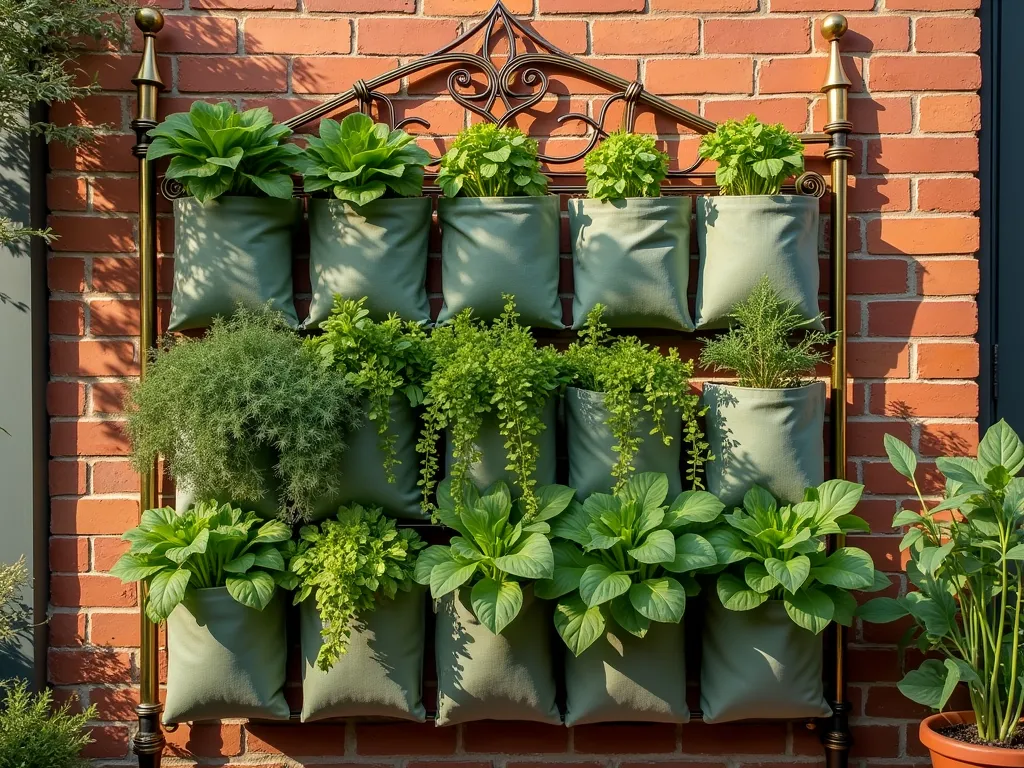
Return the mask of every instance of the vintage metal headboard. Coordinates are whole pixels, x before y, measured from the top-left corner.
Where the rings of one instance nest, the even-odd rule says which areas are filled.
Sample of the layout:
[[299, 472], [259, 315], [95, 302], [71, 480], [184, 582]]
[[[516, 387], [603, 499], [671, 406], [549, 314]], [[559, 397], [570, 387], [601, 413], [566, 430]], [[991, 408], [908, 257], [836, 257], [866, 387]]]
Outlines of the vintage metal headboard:
[[[431, 123], [417, 116], [397, 121], [395, 102], [380, 89], [426, 70], [447, 68], [446, 92], [466, 110], [497, 125], [507, 125], [539, 104], [549, 92], [552, 72], [570, 73], [601, 86], [608, 92], [596, 117], [576, 112], [559, 116], [558, 123], [577, 119], [588, 126], [585, 147], [566, 156], [540, 155], [547, 167], [578, 163], [606, 134], [613, 105], [623, 103], [622, 128], [633, 129], [639, 109], [647, 109], [699, 135], [715, 131], [716, 124], [647, 91], [639, 80], [631, 82], [562, 52], [513, 15], [498, 0], [484, 18], [443, 49], [368, 80], [357, 80], [351, 88], [284, 122], [295, 130], [351, 106], [367, 113], [376, 105], [377, 118], [397, 128], [415, 123], [429, 130]], [[848, 162], [854, 155], [847, 141], [853, 126], [848, 117], [848, 91], [852, 85], [843, 68], [838, 42], [848, 29], [846, 17], [830, 13], [821, 23], [822, 36], [829, 42], [829, 68], [821, 91], [827, 95], [827, 123], [821, 132], [801, 134], [802, 143], [828, 145], [823, 154], [832, 171], [829, 183], [816, 171], [805, 171], [788, 190], [820, 198], [830, 190], [830, 228], [828, 243], [831, 272], [830, 311], [837, 338], [833, 347], [831, 386], [831, 464], [833, 477], [844, 478], [846, 469], [847, 384], [846, 339], [847, 198]], [[136, 13], [135, 21], [144, 38], [141, 66], [134, 80], [138, 94], [136, 118], [131, 123], [138, 140], [132, 150], [139, 162], [140, 376], [147, 376], [148, 352], [156, 345], [156, 196], [158, 191], [155, 164], [147, 158], [148, 131], [157, 125], [157, 96], [164, 86], [158, 70], [155, 37], [165, 23], [161, 11], [147, 6]], [[158, 626], [148, 620], [143, 608], [147, 595], [144, 584], [139, 587], [141, 635], [139, 727], [132, 744], [141, 768], [159, 767], [165, 742], [160, 723], [158, 648]], [[823, 736], [828, 768], [847, 768], [850, 745], [845, 665], [846, 629], [835, 625], [833, 714]], [[666, 194], [714, 193], [714, 172], [700, 171], [699, 157], [689, 166], [670, 171]], [[579, 172], [551, 169], [552, 193], [580, 194], [586, 191]], [[158, 506], [157, 466], [141, 476], [141, 509]], [[165, 180], [163, 194], [172, 198], [184, 194], [179, 184]], [[494, 49], [501, 39], [508, 47], [498, 55]]]

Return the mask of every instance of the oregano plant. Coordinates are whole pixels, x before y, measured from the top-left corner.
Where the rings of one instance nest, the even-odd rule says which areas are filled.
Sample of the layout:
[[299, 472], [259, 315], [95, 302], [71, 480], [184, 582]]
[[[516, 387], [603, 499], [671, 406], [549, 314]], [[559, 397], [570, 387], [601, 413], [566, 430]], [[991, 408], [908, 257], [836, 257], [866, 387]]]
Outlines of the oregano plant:
[[487, 197], [538, 196], [546, 194], [549, 180], [541, 171], [538, 143], [515, 127], [499, 127], [491, 123], [481, 122], [464, 129], [457, 137], [441, 160], [437, 183], [446, 197]]
[[587, 154], [584, 164], [587, 180], [587, 192], [590, 198], [604, 200], [643, 197], [660, 197], [661, 182], [667, 177], [669, 159], [667, 154], [657, 148], [654, 136], [619, 131], [613, 133]]
[[717, 162], [716, 181], [721, 195], [778, 195], [786, 179], [804, 171], [804, 147], [798, 136], [790, 132], [781, 124], [763, 124], [750, 114], [743, 121], [727, 120], [719, 124], [716, 130], [702, 137], [699, 149], [699, 157]]

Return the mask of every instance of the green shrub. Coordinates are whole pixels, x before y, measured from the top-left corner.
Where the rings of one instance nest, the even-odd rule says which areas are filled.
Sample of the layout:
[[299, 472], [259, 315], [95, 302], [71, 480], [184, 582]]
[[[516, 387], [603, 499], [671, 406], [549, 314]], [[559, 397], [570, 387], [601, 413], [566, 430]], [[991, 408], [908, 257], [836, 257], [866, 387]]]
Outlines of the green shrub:
[[483, 197], [538, 196], [546, 194], [549, 180], [541, 171], [538, 155], [538, 142], [513, 127], [499, 127], [482, 121], [462, 131], [441, 160], [437, 183], [446, 197]]
[[584, 163], [587, 179], [587, 193], [591, 198], [604, 200], [643, 197], [659, 197], [661, 193], [661, 183], [667, 176], [669, 159], [667, 154], [657, 149], [655, 136], [620, 131], [611, 134], [586, 156]]
[[90, 764], [81, 757], [81, 751], [93, 741], [86, 729], [87, 722], [97, 717], [95, 706], [75, 715], [71, 712], [72, 702], [66, 702], [58, 707], [54, 705], [51, 691], [47, 689], [36, 695], [29, 692], [24, 681], [0, 683], [2, 704], [0, 704], [0, 768], [86, 768]]
[[24, 587], [29, 583], [29, 574], [25, 564], [25, 559], [23, 555], [13, 564], [0, 564], [0, 646], [10, 643], [22, 632], [30, 626], [32, 615], [28, 607], [22, 603]]
[[719, 124], [715, 132], [703, 135], [699, 150], [700, 158], [717, 161], [716, 179], [721, 195], [778, 195], [785, 180], [804, 171], [804, 147], [798, 136], [790, 132], [781, 124], [762, 124], [752, 114], [741, 122], [729, 120]]

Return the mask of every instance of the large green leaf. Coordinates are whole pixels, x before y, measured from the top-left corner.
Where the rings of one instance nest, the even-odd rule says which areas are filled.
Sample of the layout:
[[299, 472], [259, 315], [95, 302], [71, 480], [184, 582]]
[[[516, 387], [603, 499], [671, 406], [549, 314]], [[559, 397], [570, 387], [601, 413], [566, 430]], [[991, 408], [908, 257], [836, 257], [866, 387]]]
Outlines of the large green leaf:
[[1024, 445], [1017, 435], [1004, 419], [1001, 419], [987, 430], [978, 447], [978, 459], [984, 474], [996, 467], [1001, 466], [1005, 468], [1010, 476], [1016, 476], [1024, 466]]
[[420, 553], [417, 558], [413, 578], [418, 584], [425, 585], [430, 584], [431, 571], [433, 570], [434, 566], [442, 562], [450, 562], [453, 560], [451, 552], [448, 547], [437, 545], [433, 545]]
[[668, 623], [677, 623], [682, 619], [685, 608], [686, 594], [679, 582], [672, 578], [654, 578], [631, 586], [628, 593], [630, 602], [639, 614], [653, 621]]
[[437, 599], [457, 589], [466, 583], [476, 572], [480, 564], [476, 562], [465, 564], [451, 560], [436, 563], [430, 572], [430, 586], [432, 596]]
[[475, 584], [471, 591], [471, 603], [476, 618], [495, 635], [499, 634], [518, 615], [523, 603], [523, 594], [519, 584], [511, 581], [499, 582], [491, 578], [484, 578]]
[[669, 530], [661, 529], [651, 532], [640, 546], [627, 550], [628, 554], [639, 562], [647, 564], [672, 563], [676, 557], [675, 538]]
[[551, 523], [551, 536], [573, 541], [583, 546], [589, 546], [591, 539], [591, 534], [588, 528], [590, 520], [590, 515], [579, 502], [572, 501], [567, 510], [554, 519]]
[[673, 502], [663, 522], [664, 526], [671, 529], [691, 524], [709, 523], [718, 518], [724, 508], [724, 504], [715, 496], [705, 491], [687, 491], [680, 494]]
[[756, 556], [755, 552], [747, 546], [738, 532], [724, 527], [712, 529], [706, 537], [715, 551], [718, 565], [726, 565]]
[[535, 495], [538, 509], [532, 519], [534, 521], [543, 521], [552, 519], [562, 514], [572, 503], [575, 491], [570, 487], [559, 485], [547, 485], [536, 488]]
[[852, 512], [860, 500], [864, 489], [863, 485], [844, 480], [834, 479], [825, 482], [818, 487], [818, 518], [833, 520]]
[[668, 479], [665, 473], [643, 472], [634, 474], [626, 483], [621, 493], [622, 498], [629, 501], [637, 501], [642, 510], [651, 510], [661, 508], [668, 494]]
[[805, 555], [799, 555], [791, 559], [783, 561], [777, 558], [767, 558], [764, 563], [768, 573], [778, 580], [783, 587], [791, 594], [797, 592], [807, 579], [810, 573], [810, 560]]
[[928, 659], [916, 670], [909, 672], [897, 685], [901, 693], [913, 701], [936, 710], [943, 708], [960, 680], [960, 673], [955, 664], [948, 666], [941, 661], [934, 659]]
[[786, 612], [796, 624], [816, 634], [820, 633], [826, 628], [833, 618], [834, 612], [834, 604], [825, 592], [813, 587], [807, 587], [793, 594], [786, 594], [783, 599]]
[[579, 589], [580, 581], [583, 573], [589, 565], [594, 564], [595, 560], [583, 553], [570, 542], [564, 541], [552, 543], [552, 548], [554, 559], [554, 573], [551, 579], [536, 580], [534, 587], [536, 596], [542, 599], [556, 599]]
[[605, 620], [600, 607], [588, 607], [579, 597], [573, 596], [564, 599], [557, 604], [554, 615], [554, 623], [558, 633], [572, 653], [577, 657], [593, 644], [605, 632]]
[[507, 555], [494, 558], [493, 563], [499, 569], [507, 573], [527, 579], [547, 579], [553, 577], [554, 563], [551, 545], [547, 537], [540, 533], [533, 533], [526, 537]]
[[225, 584], [230, 595], [238, 602], [249, 607], [262, 611], [269, 603], [273, 596], [276, 585], [272, 576], [264, 571], [251, 571], [242, 575], [228, 577]]
[[173, 610], [184, 598], [191, 576], [191, 572], [183, 568], [174, 570], [164, 570], [156, 574], [150, 581], [146, 608], [147, 614], [153, 621], [158, 622], [165, 620]]
[[868, 553], [861, 549], [853, 547], [844, 547], [837, 550], [828, 557], [822, 565], [811, 569], [811, 576], [821, 583], [848, 589], [859, 589], [872, 586], [874, 579], [874, 567], [872, 559]]
[[751, 589], [743, 582], [731, 573], [723, 573], [718, 578], [716, 584], [717, 595], [724, 606], [729, 610], [738, 611], [752, 610], [768, 600], [768, 595], [760, 593]]
[[236, 573], [241, 574], [250, 570], [256, 562], [256, 556], [252, 553], [247, 553], [230, 561], [224, 565], [224, 570], [229, 573]]
[[192, 556], [202, 554], [206, 552], [210, 534], [209, 529], [203, 528], [187, 546], [170, 547], [164, 552], [164, 556], [173, 562], [179, 564], [183, 563]]
[[153, 563], [150, 558], [143, 555], [126, 553], [118, 560], [110, 570], [110, 575], [118, 577], [124, 582], [141, 581], [169, 567], [164, 563]]
[[917, 459], [912, 449], [903, 442], [891, 434], [885, 434], [883, 443], [891, 465], [899, 474], [913, 481], [917, 466]]
[[717, 556], [714, 548], [710, 542], [702, 536], [692, 533], [685, 533], [674, 540], [675, 556], [672, 562], [664, 563], [663, 568], [667, 571], [675, 573], [684, 573], [712, 567], [718, 563]]
[[580, 596], [588, 606], [595, 607], [611, 600], [627, 592], [632, 584], [630, 577], [626, 573], [612, 571], [606, 566], [602, 564], [595, 564], [588, 567], [581, 576], [580, 585]]
[[775, 577], [768, 573], [764, 564], [759, 562], [750, 562], [744, 568], [744, 581], [750, 588], [759, 593], [764, 594], [768, 594], [779, 585], [779, 581]]
[[626, 631], [637, 637], [643, 638], [648, 632], [651, 620], [639, 613], [633, 605], [628, 593], [612, 600], [609, 604], [611, 614], [616, 623]]
[[857, 615], [865, 621], [873, 623], [889, 623], [910, 615], [910, 611], [901, 601], [887, 597], [879, 597], [866, 602], [858, 608]]

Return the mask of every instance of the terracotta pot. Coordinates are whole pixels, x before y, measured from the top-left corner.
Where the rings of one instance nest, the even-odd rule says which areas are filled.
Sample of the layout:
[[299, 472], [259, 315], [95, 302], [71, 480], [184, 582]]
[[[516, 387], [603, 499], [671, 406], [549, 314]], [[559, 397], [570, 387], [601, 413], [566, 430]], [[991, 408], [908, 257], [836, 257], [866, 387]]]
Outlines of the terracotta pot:
[[920, 741], [930, 750], [933, 768], [966, 768], [976, 766], [997, 766], [1001, 768], [1024, 768], [1024, 750], [1004, 748], [971, 744], [941, 735], [937, 730], [950, 726], [975, 722], [975, 714], [971, 711], [939, 713], [924, 719], [920, 725], [919, 734]]

